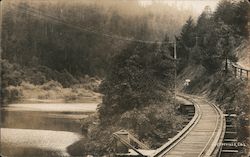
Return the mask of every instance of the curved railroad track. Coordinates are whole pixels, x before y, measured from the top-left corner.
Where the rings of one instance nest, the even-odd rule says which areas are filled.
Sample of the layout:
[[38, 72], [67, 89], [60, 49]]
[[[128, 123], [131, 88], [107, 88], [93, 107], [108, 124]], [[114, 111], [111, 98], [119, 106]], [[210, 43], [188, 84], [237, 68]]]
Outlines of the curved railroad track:
[[178, 95], [193, 103], [195, 107], [195, 114], [191, 121], [187, 125], [185, 128], [169, 141], [161, 147], [156, 150], [150, 157], [200, 157], [217, 156], [220, 152], [220, 144], [223, 139], [225, 131], [225, 119], [222, 112], [217, 106], [212, 103], [201, 97], [186, 95]]

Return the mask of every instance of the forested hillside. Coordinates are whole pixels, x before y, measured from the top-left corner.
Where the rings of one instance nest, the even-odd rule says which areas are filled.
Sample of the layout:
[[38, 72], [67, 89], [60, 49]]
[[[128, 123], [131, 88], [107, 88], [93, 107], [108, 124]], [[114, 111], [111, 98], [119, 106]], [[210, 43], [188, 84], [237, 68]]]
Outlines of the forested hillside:
[[212, 73], [217, 72], [223, 69], [227, 71], [225, 62], [227, 61], [236, 62], [238, 59], [234, 49], [239, 46], [242, 41], [249, 38], [248, 26], [247, 25], [248, 21], [249, 9], [250, 9], [248, 1], [241, 1], [237, 2], [224, 0], [219, 3], [214, 13], [212, 13], [210, 8], [206, 7], [204, 11], [198, 18], [197, 23], [191, 18], [188, 19], [183, 27], [180, 35], [178, 38], [179, 43], [176, 45], [178, 46], [177, 51], [179, 58], [181, 59], [179, 67], [179, 70], [188, 65], [194, 64], [195, 65], [201, 65], [206, 68], [207, 72]]
[[149, 40], [151, 41], [162, 40], [166, 34], [173, 39], [174, 35], [178, 33], [181, 26], [190, 14], [188, 11], [179, 10], [176, 8], [165, 5], [156, 4], [153, 6], [145, 8], [141, 6], [135, 0], [134, 2], [128, 1], [112, 3], [110, 4], [86, 1], [76, 1], [72, 2], [62, 1], [29, 1], [22, 1], [14, 3], [13, 1], [5, 1], [3, 11], [3, 27], [2, 38], [3, 52], [2, 57], [12, 62], [20, 64], [22, 66], [32, 66], [35, 64], [43, 65], [58, 71], [66, 70], [73, 75], [83, 75], [87, 74], [92, 76], [96, 75], [100, 76], [104, 76], [111, 56], [120, 51], [130, 43], [130, 39], [139, 40]]
[[[141, 6], [137, 1], [122, 1], [124, 2], [112, 1], [103, 3], [90, 1], [86, 0], [82, 1], [74, 1], [58, 0], [49, 1], [18, 0], [14, 1], [3, 1], [3, 8], [2, 33], [2, 58], [1, 62], [2, 68], [2, 94], [5, 101], [15, 101], [26, 95], [22, 92], [23, 87], [18, 87], [27, 82], [33, 85], [42, 85], [50, 81], [57, 81], [54, 86], [61, 84], [64, 88], [68, 88], [72, 85], [86, 83], [83, 77], [96, 77], [97, 79], [104, 78], [109, 70], [110, 62], [111, 58], [125, 49], [133, 41], [139, 42], [144, 41], [161, 41], [166, 35], [173, 39], [175, 34], [178, 34], [182, 25], [190, 14], [188, 10], [179, 10], [176, 6], [161, 5], [157, 3], [151, 6], [145, 7]], [[45, 93], [37, 97], [44, 97]]]
[[[98, 91], [104, 94], [103, 101], [98, 108], [98, 114], [85, 120], [83, 128], [90, 131], [84, 140], [69, 148], [76, 155], [95, 152], [101, 155], [111, 151], [110, 134], [124, 126], [152, 147], [157, 147], [168, 138], [176, 133], [181, 127], [182, 119], [174, 109], [172, 97], [173, 87], [174, 62], [172, 58], [173, 45], [168, 43], [176, 37], [185, 21], [192, 14], [187, 10], [181, 10], [174, 6], [162, 5], [157, 3], [145, 8], [136, 2], [126, 1], [114, 3], [93, 3], [89, 1], [70, 3], [66, 1], [50, 1], [50, 3], [39, 3], [35, 1], [21, 1], [14, 4], [10, 0], [4, 5], [2, 42], [3, 46], [2, 57], [3, 73], [2, 93], [7, 103], [14, 100], [19, 101], [27, 92], [32, 97], [31, 89], [36, 93], [43, 91], [49, 91], [35, 97], [49, 99], [56, 93], [62, 95], [66, 101], [80, 97], [85, 99], [86, 92], [92, 93], [83, 89]], [[95, 83], [104, 78], [99, 89], [95, 90]], [[94, 79], [94, 85], [87, 88], [90, 81]], [[168, 128], [163, 127], [162, 123], [170, 124]], [[166, 41], [166, 45], [157, 43]], [[94, 120], [99, 125], [92, 125]], [[89, 79], [87, 75], [94, 77]], [[69, 94], [63, 92], [72, 91]], [[155, 129], [159, 130], [153, 133]]]

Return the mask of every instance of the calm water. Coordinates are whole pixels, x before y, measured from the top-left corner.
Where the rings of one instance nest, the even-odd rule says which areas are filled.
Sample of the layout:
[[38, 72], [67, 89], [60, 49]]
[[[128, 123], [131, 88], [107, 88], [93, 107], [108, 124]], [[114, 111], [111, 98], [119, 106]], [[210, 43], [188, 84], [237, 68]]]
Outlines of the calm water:
[[2, 139], [1, 137], [2, 151], [3, 155], [20, 156], [58, 156], [67, 155], [66, 151], [66, 147], [81, 138], [80, 119], [87, 117], [91, 113], [95, 112], [97, 104], [12, 104], [2, 109], [1, 114], [1, 131]]

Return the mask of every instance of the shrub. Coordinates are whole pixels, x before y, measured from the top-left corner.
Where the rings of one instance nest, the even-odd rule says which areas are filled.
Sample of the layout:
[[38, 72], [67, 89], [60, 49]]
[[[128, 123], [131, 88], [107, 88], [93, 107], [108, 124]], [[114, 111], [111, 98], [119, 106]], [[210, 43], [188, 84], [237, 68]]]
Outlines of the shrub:
[[31, 90], [37, 87], [34, 86], [36, 85], [31, 84], [27, 82], [23, 81], [21, 84], [21, 87], [24, 89]]
[[160, 104], [156, 105], [152, 105], [141, 109], [136, 109], [129, 111], [126, 112], [122, 114], [119, 123], [118, 121], [118, 125], [126, 129], [127, 130], [133, 130], [136, 136], [138, 136], [139, 140], [146, 142], [150, 147], [155, 148], [156, 148], [162, 145], [162, 144], [167, 141], [165, 140], [175, 135], [177, 131], [182, 129], [182, 118], [176, 114], [172, 108], [166, 104]]
[[46, 76], [42, 73], [36, 70], [31, 70], [33, 71], [26, 72], [25, 77], [25, 81], [29, 82], [36, 85], [41, 85], [45, 83], [46, 82], [47, 82]]
[[22, 97], [22, 90], [18, 87], [12, 86], [10, 86], [6, 88], [5, 89], [3, 94], [4, 102], [8, 102], [8, 103], [17, 101], [19, 99]]
[[76, 84], [80, 82], [75, 78], [66, 70], [64, 70], [64, 71], [60, 73], [56, 80], [61, 83], [64, 87], [69, 87], [73, 84]]
[[10, 85], [17, 86], [21, 84], [22, 76], [23, 71], [22, 70], [17, 64], [11, 64], [6, 60], [0, 60], [1, 66], [1, 67], [2, 85], [1, 83], [3, 89], [4, 88]]
[[61, 84], [59, 82], [55, 81], [51, 80], [53, 81], [50, 81], [42, 85], [41, 88], [45, 90], [61, 90], [59, 89], [63, 88]]

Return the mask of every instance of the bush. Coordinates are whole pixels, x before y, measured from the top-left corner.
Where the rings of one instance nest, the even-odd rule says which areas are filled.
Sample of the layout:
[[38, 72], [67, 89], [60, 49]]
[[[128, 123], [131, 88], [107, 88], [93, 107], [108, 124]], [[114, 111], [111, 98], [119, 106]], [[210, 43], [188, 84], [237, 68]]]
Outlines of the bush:
[[80, 82], [75, 78], [66, 70], [63, 70], [65, 71], [61, 72], [55, 80], [56, 80], [61, 83], [64, 87], [69, 87], [73, 84], [76, 84]]
[[16, 64], [11, 64], [6, 60], [0, 60], [1, 65], [1, 69], [2, 85], [1, 83], [2, 88], [3, 88], [7, 87], [11, 85], [13, 86], [17, 86], [21, 84], [23, 71], [20, 66], [19, 66]]
[[47, 80], [54, 80], [58, 82], [64, 87], [70, 87], [71, 85], [79, 83], [79, 81], [72, 75], [66, 70], [61, 71], [63, 72], [56, 71], [58, 70], [53, 70], [45, 66], [40, 66], [36, 69], [38, 69], [38, 71], [42, 73], [42, 74], [46, 79]]
[[24, 80], [33, 84], [37, 85], [41, 85], [45, 83], [46, 82], [47, 82], [46, 76], [42, 73], [38, 71], [33, 69], [34, 70], [29, 71], [31, 70], [26, 70], [29, 72], [26, 72], [25, 77], [25, 79]]
[[4, 101], [5, 102], [9, 103], [14, 102], [18, 100], [22, 97], [22, 90], [18, 87], [11, 86], [7, 87], [4, 91], [3, 95]]
[[30, 90], [34, 89], [35, 87], [36, 89], [35, 85], [31, 84], [27, 82], [23, 81], [21, 84], [21, 86], [25, 91], [25, 89]]
[[59, 90], [63, 88], [63, 87], [59, 82], [55, 81], [51, 80], [53, 81], [50, 81], [42, 85], [41, 88], [45, 90]]
[[79, 78], [79, 82], [80, 84], [75, 85], [78, 86], [80, 85], [80, 88], [85, 88], [85, 89], [97, 92], [99, 92], [99, 86], [101, 82], [100, 79], [94, 77], [90, 77], [87, 75], [84, 77]]
[[128, 111], [122, 114], [118, 125], [126, 129], [127, 130], [133, 130], [133, 131], [137, 137], [138, 136], [139, 140], [146, 142], [151, 148], [156, 148], [162, 145], [162, 144], [167, 141], [165, 140], [173, 136], [177, 133], [177, 131], [182, 129], [182, 118], [176, 114], [174, 110], [170, 107], [172, 105], [163, 104], [159, 104], [157, 105], [153, 105], [146, 107], [142, 109], [135, 109], [131, 111]]

